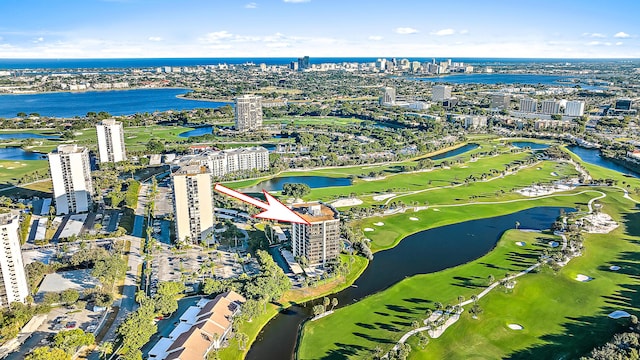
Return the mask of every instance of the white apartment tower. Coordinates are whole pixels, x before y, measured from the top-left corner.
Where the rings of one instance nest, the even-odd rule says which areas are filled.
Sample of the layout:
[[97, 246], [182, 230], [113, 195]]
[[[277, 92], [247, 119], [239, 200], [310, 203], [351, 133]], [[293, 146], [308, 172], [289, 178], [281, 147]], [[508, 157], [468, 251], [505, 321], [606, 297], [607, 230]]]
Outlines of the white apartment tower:
[[585, 104], [583, 101], [567, 101], [565, 109], [565, 115], [570, 116], [576, 116], [576, 117], [585, 115], [584, 114]]
[[101, 163], [112, 162], [114, 163], [126, 160], [123, 127], [122, 123], [117, 121], [114, 119], [106, 119], [96, 125], [97, 135], [98, 140], [99, 158]]
[[391, 87], [384, 87], [383, 89], [384, 91], [383, 96], [381, 99], [381, 105], [393, 105], [395, 104], [396, 96], [396, 92], [395, 88]]
[[0, 213], [0, 307], [5, 307], [14, 302], [19, 302], [24, 303], [26, 298], [29, 294], [25, 271], [20, 246], [19, 231], [20, 217], [18, 212], [8, 212], [4, 213]]
[[543, 100], [541, 104], [541, 112], [544, 114], [548, 114], [553, 115], [560, 114], [560, 102], [555, 100]]
[[340, 231], [340, 222], [338, 212], [334, 209], [326, 205], [319, 203], [308, 203], [304, 204], [296, 205], [293, 210], [304, 219], [310, 223], [310, 225], [297, 223], [293, 223], [292, 228], [292, 248], [294, 257], [305, 257], [309, 265], [320, 265], [325, 266], [327, 262], [338, 258], [341, 250]]
[[48, 154], [50, 169], [53, 185], [55, 208], [58, 215], [65, 214], [86, 212], [89, 211], [92, 203], [93, 190], [88, 149], [74, 144], [68, 145], [59, 145], [56, 150]]
[[243, 95], [235, 99], [235, 127], [237, 131], [247, 131], [260, 129], [262, 126], [262, 120], [263, 116], [262, 111], [262, 97], [254, 95]]
[[214, 241], [213, 233], [214, 229], [214, 211], [212, 187], [212, 178], [211, 173], [207, 167], [197, 164], [190, 164], [182, 167], [172, 175], [174, 199], [174, 207], [176, 234], [177, 242], [189, 242], [195, 244], [199, 244], [203, 242], [210, 244]]
[[491, 94], [490, 98], [491, 102], [491, 108], [498, 109], [509, 109], [511, 100], [511, 96], [508, 94], [501, 93], [497, 93], [495, 94]]
[[437, 85], [432, 88], [432, 101], [437, 102], [441, 102], [445, 100], [446, 99], [451, 98], [452, 88], [451, 86], [445, 85]]
[[529, 98], [525, 98], [520, 100], [520, 112], [534, 113], [537, 112], [537, 100]]

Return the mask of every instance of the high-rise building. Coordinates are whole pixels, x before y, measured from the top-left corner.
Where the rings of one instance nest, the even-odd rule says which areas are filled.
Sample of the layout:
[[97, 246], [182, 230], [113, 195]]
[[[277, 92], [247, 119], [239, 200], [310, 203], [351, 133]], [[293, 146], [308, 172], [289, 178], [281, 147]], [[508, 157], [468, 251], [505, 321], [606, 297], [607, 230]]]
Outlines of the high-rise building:
[[302, 71], [306, 69], [310, 68], [310, 60], [309, 56], [305, 56], [301, 58], [298, 58], [298, 70]]
[[560, 102], [559, 102], [555, 100], [543, 100], [541, 104], [541, 113], [553, 115], [560, 114]]
[[262, 97], [254, 95], [243, 95], [235, 99], [235, 128], [239, 131], [247, 131], [260, 129], [262, 126], [263, 113], [262, 115]]
[[214, 220], [214, 209], [212, 187], [212, 178], [211, 173], [207, 167], [197, 164], [190, 164], [182, 167], [172, 174], [174, 199], [174, 211], [177, 242], [189, 242], [194, 244], [207, 243], [213, 243]]
[[126, 160], [123, 126], [121, 122], [119, 122], [114, 119], [106, 119], [96, 125], [98, 144], [100, 163], [112, 162], [114, 163]]
[[524, 112], [533, 113], [537, 112], [537, 100], [529, 98], [525, 98], [520, 100], [520, 112]]
[[395, 88], [391, 87], [383, 87], [384, 91], [383, 96], [381, 99], [381, 104], [384, 105], [393, 105], [395, 104], [396, 94]]
[[296, 257], [304, 257], [309, 265], [320, 265], [324, 266], [330, 261], [338, 258], [341, 250], [339, 213], [336, 210], [322, 203], [309, 203], [297, 205], [292, 209], [310, 224], [293, 223], [292, 228], [292, 241], [293, 255]]
[[26, 298], [29, 294], [25, 271], [20, 246], [19, 231], [20, 217], [18, 212], [10, 212], [0, 213], [0, 306], [5, 307], [14, 302], [19, 302], [24, 303]]
[[439, 102], [443, 101], [448, 98], [451, 98], [452, 87], [447, 85], [437, 85], [432, 87], [432, 101], [437, 102], [435, 101]]
[[80, 147], [75, 144], [69, 144], [65, 145], [59, 145], [56, 150], [48, 154], [49, 163], [53, 186], [54, 198], [56, 214], [80, 213], [89, 211], [92, 203], [93, 189], [88, 149], [84, 147]]
[[499, 93], [495, 93], [497, 94], [491, 94], [490, 101], [491, 99], [491, 108], [496, 109], [509, 109], [510, 105], [511, 97], [509, 94]]
[[582, 116], [584, 115], [585, 103], [582, 101], [567, 101], [565, 109], [565, 115], [570, 116]]

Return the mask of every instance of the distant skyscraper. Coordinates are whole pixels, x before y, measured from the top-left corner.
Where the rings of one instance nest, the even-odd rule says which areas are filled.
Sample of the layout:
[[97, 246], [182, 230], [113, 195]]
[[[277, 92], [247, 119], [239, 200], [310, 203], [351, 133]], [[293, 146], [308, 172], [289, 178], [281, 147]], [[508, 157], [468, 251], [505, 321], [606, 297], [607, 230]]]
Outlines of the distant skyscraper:
[[5, 307], [9, 305], [13, 302], [19, 302], [24, 303], [26, 298], [29, 294], [25, 271], [20, 246], [19, 231], [20, 217], [18, 212], [6, 212], [0, 214], [0, 307]]
[[54, 198], [56, 211], [57, 215], [64, 214], [86, 212], [90, 210], [92, 201], [93, 189], [88, 149], [74, 144], [69, 145], [59, 145], [56, 150], [48, 154], [50, 169], [53, 184]]
[[491, 100], [491, 108], [498, 109], [508, 109], [510, 106], [511, 96], [508, 94], [499, 93], [497, 94], [492, 94], [490, 98]]
[[297, 71], [299, 69], [299, 65], [298, 62], [294, 61], [293, 60], [290, 64], [290, 69], [294, 71]]
[[298, 70], [302, 71], [306, 69], [310, 68], [310, 60], [309, 56], [305, 56], [303, 57], [298, 59]]
[[554, 100], [543, 100], [541, 104], [541, 113], [553, 115], [560, 114], [560, 104], [558, 101]]
[[199, 244], [203, 241], [209, 243], [213, 243], [214, 219], [214, 208], [212, 190], [212, 180], [211, 173], [207, 167], [197, 164], [183, 166], [172, 175], [174, 198], [174, 210], [177, 242], [184, 242], [188, 239], [190, 243]]
[[585, 103], [582, 101], [568, 101], [566, 104], [565, 111], [565, 115], [570, 116], [582, 116], [584, 115]]
[[110, 162], [118, 162], [126, 160], [125, 146], [124, 141], [123, 127], [122, 123], [112, 119], [107, 119], [96, 125], [99, 153], [101, 163]]
[[241, 131], [257, 130], [261, 128], [263, 116], [262, 111], [262, 97], [254, 95], [243, 95], [235, 99], [235, 126], [236, 130]]
[[448, 98], [451, 98], [452, 87], [447, 85], [437, 85], [432, 87], [432, 101], [441, 102]]
[[525, 98], [520, 100], [520, 112], [524, 112], [533, 113], [537, 112], [537, 100], [529, 98]]
[[383, 96], [381, 100], [381, 104], [384, 105], [393, 105], [395, 104], [396, 94], [395, 88], [391, 87], [383, 87], [384, 91]]
[[292, 209], [311, 224], [311, 225], [295, 223], [292, 226], [292, 245], [293, 255], [297, 257], [305, 257], [310, 265], [320, 265], [325, 266], [327, 262], [338, 258], [341, 250], [340, 229], [340, 222], [338, 212], [332, 208], [320, 203], [310, 203], [297, 205]]

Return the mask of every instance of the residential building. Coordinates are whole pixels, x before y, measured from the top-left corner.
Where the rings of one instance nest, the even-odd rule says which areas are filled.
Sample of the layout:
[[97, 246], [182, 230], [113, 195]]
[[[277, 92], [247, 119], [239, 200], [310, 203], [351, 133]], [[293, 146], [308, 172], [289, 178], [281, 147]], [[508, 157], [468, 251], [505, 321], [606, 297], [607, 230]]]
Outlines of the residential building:
[[546, 114], [553, 115], [560, 114], [560, 102], [559, 102], [555, 100], [543, 100], [541, 104], [541, 113]]
[[203, 242], [209, 244], [214, 242], [214, 222], [215, 218], [214, 213], [212, 176], [210, 170], [205, 166], [197, 164], [191, 164], [180, 167], [176, 172], [172, 174], [174, 199], [174, 209], [176, 236], [178, 242], [186, 242], [195, 244], [199, 244]]
[[384, 92], [382, 97], [380, 100], [381, 105], [385, 105], [390, 106], [395, 104], [396, 97], [396, 93], [395, 88], [391, 87], [385, 87], [383, 88]]
[[471, 129], [486, 128], [487, 126], [488, 121], [486, 116], [465, 116], [464, 119], [464, 128], [467, 129]]
[[511, 96], [508, 94], [501, 93], [497, 93], [495, 94], [491, 94], [490, 98], [491, 102], [491, 103], [490, 107], [494, 109], [508, 109], [510, 108]]
[[292, 245], [294, 257], [306, 258], [307, 265], [320, 265], [324, 267], [331, 260], [337, 259], [341, 251], [340, 230], [340, 222], [338, 212], [333, 208], [321, 203], [309, 203], [296, 205], [293, 210], [310, 224], [292, 223]]
[[520, 112], [527, 112], [532, 113], [537, 112], [537, 100], [529, 98], [525, 98], [520, 100]]
[[0, 213], [0, 307], [5, 307], [14, 302], [24, 303], [29, 291], [22, 257], [20, 240], [19, 236], [20, 216], [17, 211], [8, 211], [10, 212]]
[[570, 116], [578, 117], [584, 115], [585, 105], [586, 104], [582, 101], [567, 101], [565, 109], [565, 115]]
[[112, 162], [114, 163], [126, 160], [123, 126], [121, 122], [119, 122], [114, 119], [106, 119], [96, 125], [97, 135], [98, 140], [99, 158], [101, 163]]
[[432, 101], [437, 102], [441, 102], [445, 100], [446, 99], [451, 98], [452, 87], [447, 85], [437, 85], [432, 87]]
[[92, 203], [92, 197], [94, 192], [91, 175], [89, 152], [87, 148], [78, 146], [75, 144], [69, 144], [65, 145], [59, 145], [56, 150], [48, 154], [49, 164], [53, 184], [54, 200], [57, 215], [65, 214], [86, 212], [90, 210]]
[[263, 115], [262, 110], [262, 97], [254, 95], [243, 95], [235, 99], [235, 129], [239, 131], [247, 131], [260, 129], [262, 126]]
[[309, 56], [305, 56], [301, 58], [298, 58], [298, 68], [301, 72], [302, 71], [311, 67], [310, 64], [310, 60]]
[[265, 171], [270, 168], [269, 157], [269, 152], [265, 147], [257, 146], [259, 147], [240, 148], [218, 151], [207, 151], [194, 156], [188, 156], [184, 157], [182, 163], [191, 164], [195, 163], [206, 166], [210, 171], [212, 176], [217, 177], [222, 177], [230, 173], [250, 171]]
[[177, 325], [168, 337], [161, 338], [149, 352], [149, 359], [158, 360], [195, 360], [206, 359], [209, 352], [213, 349], [220, 349], [232, 328], [233, 318], [239, 314], [242, 304], [247, 301], [243, 296], [233, 291], [228, 291], [211, 300], [203, 298], [194, 306], [189, 307], [181, 316]]

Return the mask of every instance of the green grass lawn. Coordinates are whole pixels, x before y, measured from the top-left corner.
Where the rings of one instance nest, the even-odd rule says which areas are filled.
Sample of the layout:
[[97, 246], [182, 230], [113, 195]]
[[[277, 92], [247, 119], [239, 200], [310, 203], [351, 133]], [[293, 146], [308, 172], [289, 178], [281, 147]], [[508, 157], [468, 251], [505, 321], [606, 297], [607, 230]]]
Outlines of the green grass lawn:
[[48, 162], [45, 160], [0, 160], [0, 187], [9, 186], [14, 184], [23, 176], [37, 170], [46, 170], [48, 166]]
[[[423, 352], [419, 350], [414, 339], [412, 359], [467, 358], [491, 359], [507, 357], [527, 359], [558, 358], [573, 358], [608, 339], [612, 332], [620, 328], [621, 321], [609, 321], [602, 315], [619, 308], [637, 311], [638, 297], [635, 293], [638, 286], [638, 242], [640, 238], [640, 215], [628, 200], [621, 199], [621, 191], [606, 190], [609, 196], [603, 200], [604, 210], [627, 225], [608, 235], [587, 235], [585, 255], [574, 260], [557, 275], [545, 271], [520, 277], [513, 293], [494, 291], [479, 302], [485, 311], [479, 320], [472, 320], [466, 314], [439, 339], [433, 339]], [[436, 273], [411, 277], [380, 293], [371, 296], [355, 304], [338, 310], [335, 314], [306, 325], [299, 351], [299, 359], [338, 358], [371, 358], [371, 351], [377, 344], [387, 350], [409, 329], [412, 319], [423, 319], [424, 310], [436, 301], [446, 304], [455, 304], [458, 295], [469, 297], [480, 292], [487, 283], [482, 283], [490, 273], [498, 280], [508, 271], [513, 272], [523, 269], [535, 259], [536, 248], [530, 246], [538, 235], [509, 231], [503, 237], [496, 249], [476, 261]], [[512, 203], [498, 207], [473, 206], [447, 209], [448, 214], [418, 212], [417, 216], [424, 220], [421, 228], [433, 227], [474, 218], [499, 215], [503, 211], [510, 213], [519, 210], [525, 203]], [[525, 206], [581, 204], [596, 193], [567, 197], [551, 198], [527, 203]], [[572, 280], [579, 272], [596, 278], [591, 283], [582, 283]], [[409, 221], [396, 221], [398, 234], [410, 233]], [[513, 322], [523, 325], [525, 330], [516, 333], [505, 326]], [[618, 274], [605, 270], [614, 263], [623, 268]], [[515, 241], [527, 241], [527, 247], [515, 247]], [[384, 228], [394, 222], [387, 216]]]

